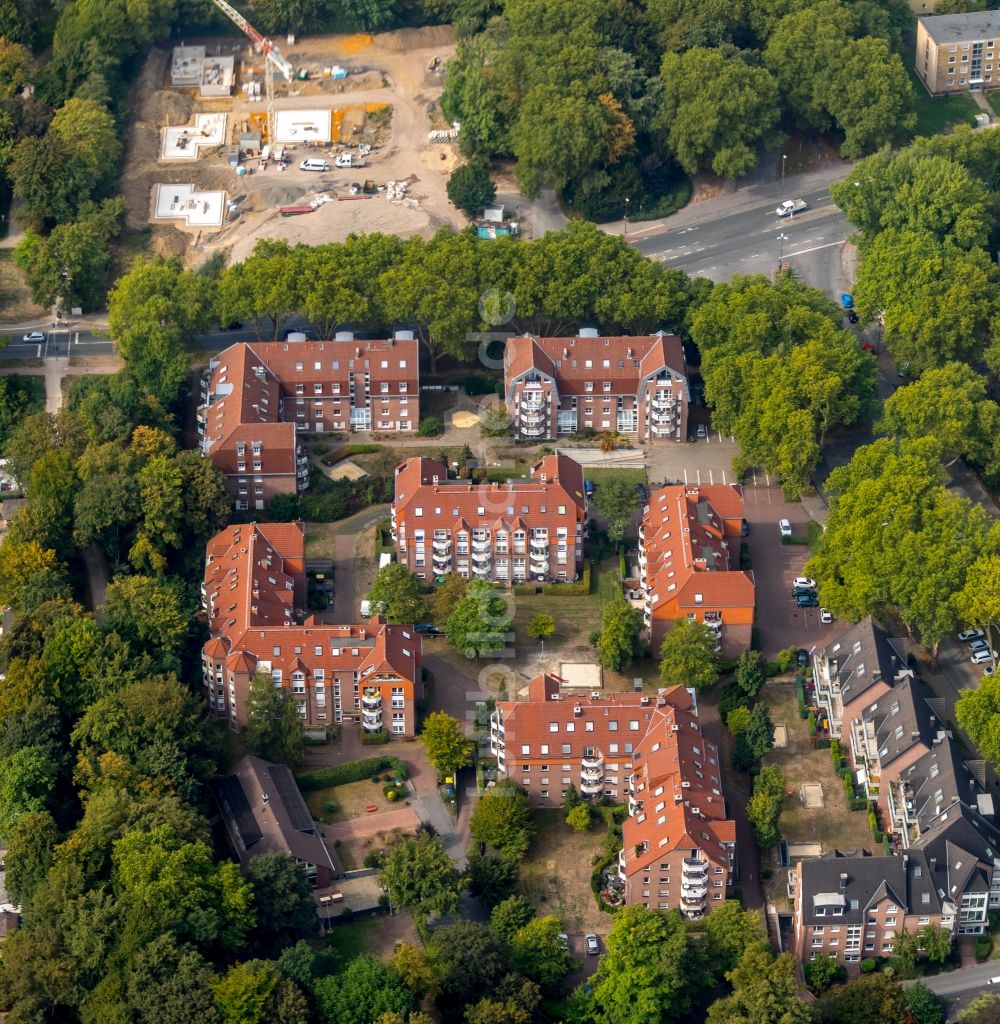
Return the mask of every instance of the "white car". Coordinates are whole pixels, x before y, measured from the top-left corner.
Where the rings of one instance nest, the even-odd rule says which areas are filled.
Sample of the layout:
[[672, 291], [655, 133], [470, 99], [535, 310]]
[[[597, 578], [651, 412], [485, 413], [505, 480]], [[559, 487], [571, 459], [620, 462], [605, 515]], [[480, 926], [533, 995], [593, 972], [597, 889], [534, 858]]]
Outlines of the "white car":
[[995, 662], [998, 656], [995, 650], [984, 649], [972, 653], [971, 658], [971, 663], [977, 665]]
[[585, 937], [586, 950], [588, 955], [597, 955], [599, 951], [599, 946], [597, 936], [589, 932]]
[[816, 589], [817, 584], [815, 580], [811, 578], [803, 576], [794, 578], [793, 586], [811, 589]]
[[977, 639], [970, 642], [968, 645], [970, 652], [974, 653], [983, 650], [989, 650], [989, 644], [983, 639]]
[[820, 620], [822, 624], [831, 624], [834, 620], [832, 613], [828, 609], [822, 608], [820, 610]]
[[779, 522], [779, 532], [781, 537], [792, 537], [792, 528], [789, 520], [785, 519], [781, 519]]
[[696, 436], [699, 438], [707, 438], [708, 434], [707, 428], [705, 424], [698, 424], [696, 430]]
[[23, 335], [22, 340], [23, 343], [43, 343], [46, 339], [46, 335], [41, 332], [35, 331]]
[[977, 640], [981, 640], [985, 638], [984, 632], [980, 629], [974, 628], [958, 634], [959, 641], [967, 643]]

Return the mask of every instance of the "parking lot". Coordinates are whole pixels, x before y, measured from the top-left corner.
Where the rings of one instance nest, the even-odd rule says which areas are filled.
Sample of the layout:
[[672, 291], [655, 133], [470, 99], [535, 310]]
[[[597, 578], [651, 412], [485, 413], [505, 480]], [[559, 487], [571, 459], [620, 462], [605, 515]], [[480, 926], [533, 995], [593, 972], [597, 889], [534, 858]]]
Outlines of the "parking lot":
[[646, 446], [644, 460], [649, 481], [654, 486], [667, 482], [682, 481], [686, 483], [705, 484], [734, 483], [738, 481], [732, 467], [733, 458], [738, 452], [738, 445], [730, 438], [711, 431], [706, 438], [693, 439], [694, 428], [691, 427], [692, 439], [685, 444], [651, 444]]
[[768, 657], [791, 645], [808, 649], [823, 645], [845, 628], [845, 623], [821, 624], [819, 608], [798, 608], [791, 595], [793, 579], [803, 574], [803, 568], [808, 558], [808, 547], [797, 544], [782, 544], [778, 527], [779, 519], [786, 518], [791, 522], [794, 536], [805, 536], [808, 518], [800, 502], [786, 502], [778, 485], [768, 485], [761, 477], [756, 485], [750, 483], [744, 487], [745, 515], [752, 530], [746, 540], [750, 549], [756, 592], [757, 615], [756, 622], [762, 652]]

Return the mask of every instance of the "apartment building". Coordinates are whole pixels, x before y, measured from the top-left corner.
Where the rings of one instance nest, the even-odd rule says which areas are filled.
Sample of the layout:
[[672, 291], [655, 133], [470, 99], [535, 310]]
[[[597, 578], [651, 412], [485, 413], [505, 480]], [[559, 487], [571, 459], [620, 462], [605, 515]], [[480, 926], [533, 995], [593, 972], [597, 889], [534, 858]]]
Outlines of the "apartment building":
[[993, 10], [962, 14], [955, 14], [917, 18], [915, 70], [932, 96], [979, 91], [990, 92], [1000, 87], [1000, 11]]
[[841, 739], [845, 722], [849, 723], [859, 717], [863, 709], [889, 690], [895, 683], [914, 679], [913, 671], [908, 667], [904, 641], [892, 639], [869, 615], [829, 644], [813, 653], [812, 669], [815, 700], [824, 718], [831, 738]]
[[512, 338], [506, 344], [504, 362], [505, 398], [517, 437], [529, 442], [571, 434], [585, 428], [615, 432], [643, 441], [686, 440], [690, 395], [682, 343], [678, 337], [661, 333], [643, 337], [603, 337], [595, 329], [583, 328], [577, 337], [538, 338], [528, 335]]
[[266, 673], [294, 699], [305, 726], [319, 729], [333, 723], [355, 722], [366, 732], [387, 731], [394, 735], [414, 736], [417, 699], [422, 695], [420, 638], [410, 626], [387, 625], [379, 616], [362, 625], [321, 623], [305, 611], [307, 587], [302, 523], [236, 525], [223, 530], [208, 542], [202, 596], [211, 636], [202, 649], [203, 681], [210, 712], [226, 718], [233, 730], [246, 727], [249, 685], [256, 672]]
[[651, 647], [656, 652], [673, 623], [684, 618], [702, 622], [717, 634], [721, 651], [728, 657], [736, 656], [750, 645], [755, 605], [755, 587], [751, 574], [740, 569], [740, 544], [745, 519], [741, 491], [733, 485], [673, 485], [654, 490], [645, 509], [639, 533], [639, 561], [641, 585], [644, 591], [644, 624], [649, 631]]
[[571, 581], [577, 577], [582, 565], [587, 506], [582, 468], [574, 459], [558, 454], [544, 457], [532, 467], [530, 478], [498, 483], [477, 484], [467, 480], [448, 480], [446, 466], [430, 458], [410, 459], [396, 468], [394, 501], [391, 510], [392, 532], [398, 561], [424, 580], [455, 572], [464, 577], [511, 583], [526, 581]]
[[300, 435], [339, 431], [415, 433], [419, 422], [419, 347], [411, 332], [398, 332], [389, 340], [356, 340], [350, 332], [339, 332], [334, 340], [237, 343], [213, 358], [203, 380], [198, 420], [201, 450], [222, 471], [237, 510], [262, 509], [276, 494], [294, 494], [308, 486], [308, 462], [299, 440]]
[[587, 799], [628, 800], [629, 816], [623, 824], [623, 844], [613, 885], [620, 903], [640, 903], [654, 909], [677, 908], [688, 917], [697, 918], [725, 899], [731, 888], [735, 862], [735, 823], [726, 817], [717, 747], [703, 735], [692, 694], [680, 686], [660, 691], [656, 697], [635, 693], [573, 694], [556, 675], [539, 675], [528, 684], [526, 700], [498, 702], [491, 719], [491, 747], [501, 773], [521, 784], [535, 806], [560, 806], [570, 784]]

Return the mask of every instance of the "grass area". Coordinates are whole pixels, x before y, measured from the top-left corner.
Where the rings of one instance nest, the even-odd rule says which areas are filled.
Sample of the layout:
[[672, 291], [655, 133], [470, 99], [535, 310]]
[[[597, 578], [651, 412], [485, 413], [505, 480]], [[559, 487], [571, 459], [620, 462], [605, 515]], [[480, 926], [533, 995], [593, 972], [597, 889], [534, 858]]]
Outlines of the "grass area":
[[613, 479], [623, 479], [633, 484], [646, 484], [647, 476], [644, 468], [612, 468], [606, 467], [592, 468], [584, 466], [584, 476], [593, 483], [598, 486], [603, 482]]
[[995, 113], [1000, 117], [1000, 92], [996, 92], [987, 97], [989, 104]]
[[339, 962], [344, 963], [362, 953], [371, 952], [374, 948], [379, 926], [382, 922], [380, 918], [369, 917], [333, 928], [325, 937], [324, 942], [326, 949], [335, 953]]
[[928, 136], [945, 133], [958, 124], [975, 125], [975, 115], [981, 111], [973, 99], [966, 94], [944, 97], [931, 97], [912, 66], [912, 50], [907, 58], [903, 57], [913, 86], [917, 119], [915, 136]]
[[591, 632], [600, 627], [601, 608], [612, 598], [619, 588], [618, 560], [616, 554], [591, 567], [591, 593], [587, 595], [552, 596], [543, 594], [519, 595], [515, 601], [515, 631], [519, 648], [529, 646], [533, 649], [538, 645], [526, 635], [527, 625], [535, 615], [544, 613], [552, 616], [556, 623], [556, 633], [551, 642], [566, 645], [584, 646], [588, 644]]
[[337, 523], [322, 523], [306, 522], [305, 527], [305, 558], [310, 559], [329, 558], [332, 562], [335, 558], [337, 527]]
[[590, 931], [607, 931], [610, 918], [597, 908], [590, 886], [593, 856], [599, 851], [605, 831], [605, 825], [598, 818], [587, 833], [578, 833], [565, 824], [563, 811], [559, 808], [534, 810], [533, 819], [537, 831], [527, 854], [521, 863], [519, 889], [537, 908], [539, 915], [554, 915], [560, 918], [565, 929], [572, 934]]
[[[836, 774], [829, 749], [814, 749], [805, 723], [799, 715], [795, 686], [790, 680], [770, 680], [764, 689], [762, 697], [774, 726], [784, 725], [787, 730], [787, 747], [774, 749], [764, 758], [765, 763], [778, 765], [784, 774], [790, 794], [784, 800], [780, 822], [781, 835], [790, 843], [820, 843], [825, 853], [834, 848], [850, 850], [863, 847], [878, 856], [882, 849], [873, 842], [864, 811], [848, 811], [842, 781]], [[823, 791], [823, 807], [805, 808], [798, 789], [803, 784], [819, 784]], [[785, 902], [785, 879], [783, 871], [775, 870], [772, 882], [774, 899], [783, 906]], [[772, 867], [777, 868], [775, 852], [771, 850]]]
[[[305, 793], [304, 797], [311, 813], [315, 819], [327, 824], [367, 816], [366, 806], [375, 805], [379, 812], [394, 810], [406, 805], [406, 800], [389, 801], [382, 793], [385, 784], [382, 780], [377, 783], [370, 779], [333, 787], [328, 787]], [[329, 809], [332, 803], [335, 809]]]

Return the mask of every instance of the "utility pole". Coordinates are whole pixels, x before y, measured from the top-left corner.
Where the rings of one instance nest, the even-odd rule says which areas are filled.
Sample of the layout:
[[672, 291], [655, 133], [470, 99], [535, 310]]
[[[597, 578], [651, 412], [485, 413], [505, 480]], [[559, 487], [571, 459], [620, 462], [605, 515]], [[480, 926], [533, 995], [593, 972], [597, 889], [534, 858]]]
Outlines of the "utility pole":
[[778, 271], [781, 271], [783, 263], [783, 243], [789, 238], [782, 233], [778, 235], [779, 243], [779, 252]]
[[785, 173], [785, 163], [787, 159], [787, 155], [783, 153], [782, 158], [781, 166], [780, 187], [783, 192], [783, 184]]
[[625, 197], [624, 233], [624, 236], [627, 242], [628, 228], [628, 217], [629, 205], [630, 201], [629, 197]]

